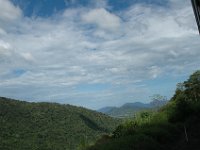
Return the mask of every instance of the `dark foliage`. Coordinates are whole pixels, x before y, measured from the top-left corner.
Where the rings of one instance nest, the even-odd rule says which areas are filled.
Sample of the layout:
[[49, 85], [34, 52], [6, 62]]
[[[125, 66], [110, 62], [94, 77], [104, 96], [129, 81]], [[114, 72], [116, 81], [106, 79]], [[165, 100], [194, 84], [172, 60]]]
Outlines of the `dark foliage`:
[[6, 98], [0, 98], [0, 150], [71, 150], [76, 149], [79, 145], [89, 143], [90, 141], [94, 141], [101, 135], [106, 133], [110, 133], [117, 125], [119, 121], [100, 113], [82, 108], [69, 105], [63, 105], [52, 103], [30, 103], [8, 99]]

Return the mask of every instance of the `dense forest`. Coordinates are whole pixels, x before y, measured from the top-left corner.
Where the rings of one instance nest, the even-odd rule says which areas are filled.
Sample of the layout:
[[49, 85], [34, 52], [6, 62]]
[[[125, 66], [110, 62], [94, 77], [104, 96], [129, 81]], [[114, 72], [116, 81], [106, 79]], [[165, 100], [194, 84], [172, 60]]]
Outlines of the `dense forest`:
[[200, 87], [200, 71], [197, 71], [191, 75], [188, 80], [182, 83], [177, 84], [177, 88], [174, 95], [168, 103], [168, 104], [159, 109], [157, 112], [152, 112], [148, 111], [140, 113], [137, 118], [127, 121], [116, 128], [111, 136], [104, 136], [99, 139], [96, 144], [86, 149], [89, 150], [199, 150], [200, 144]]
[[119, 120], [112, 118], [100, 113], [80, 107], [77, 107], [69, 105], [62, 105], [54, 103], [31, 103], [9, 99], [1, 97], [0, 100], [0, 150], [67, 150], [80, 149], [91, 142], [95, 141], [101, 135], [106, 133], [109, 134], [119, 124]]

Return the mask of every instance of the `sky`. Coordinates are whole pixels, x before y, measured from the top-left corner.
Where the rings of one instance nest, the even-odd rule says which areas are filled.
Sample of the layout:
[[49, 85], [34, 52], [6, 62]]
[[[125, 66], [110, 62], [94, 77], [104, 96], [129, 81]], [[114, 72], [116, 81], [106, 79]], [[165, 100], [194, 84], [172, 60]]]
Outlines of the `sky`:
[[150, 101], [150, 97], [155, 94], [161, 94], [169, 99], [174, 93], [177, 83], [185, 81], [191, 73], [200, 68], [200, 39], [192, 8], [189, 0], [83, 0], [0, 0], [0, 96], [29, 101], [32, 102], [38, 102], [42, 101], [76, 105], [86, 107], [92, 109], [97, 109], [107, 106], [119, 106], [125, 103], [138, 101], [146, 103]]

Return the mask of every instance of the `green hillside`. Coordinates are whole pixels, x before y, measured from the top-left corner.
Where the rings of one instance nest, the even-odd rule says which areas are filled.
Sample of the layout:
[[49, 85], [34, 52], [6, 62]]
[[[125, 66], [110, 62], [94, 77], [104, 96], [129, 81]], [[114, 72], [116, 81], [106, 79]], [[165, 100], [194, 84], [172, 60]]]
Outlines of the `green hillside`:
[[99, 136], [103, 134], [112, 132], [114, 128], [119, 124], [119, 120], [114, 119], [103, 114], [90, 110], [84, 108], [67, 105], [62, 105], [54, 103], [31, 103], [14, 100], [1, 97], [0, 100], [0, 150], [71, 150], [80, 148], [86, 144], [95, 141]]
[[139, 114], [136, 119], [130, 120], [118, 126], [115, 130], [111, 136], [104, 136], [99, 139], [96, 144], [86, 149], [89, 150], [199, 150], [200, 146], [200, 70], [190, 76], [188, 80], [182, 83], [177, 84], [177, 88], [174, 95], [171, 99], [166, 106], [164, 106], [157, 112], [151, 112], [146, 111]]

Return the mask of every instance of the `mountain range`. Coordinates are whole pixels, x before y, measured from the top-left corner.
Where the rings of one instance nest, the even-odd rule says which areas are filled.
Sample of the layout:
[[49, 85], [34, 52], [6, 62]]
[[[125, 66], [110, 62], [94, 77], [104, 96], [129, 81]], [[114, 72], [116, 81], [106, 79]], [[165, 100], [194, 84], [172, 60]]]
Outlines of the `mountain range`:
[[163, 100], [164, 101], [159, 101], [159, 106], [157, 106], [153, 103], [152, 102], [148, 103], [135, 102], [133, 103], [126, 103], [123, 105], [119, 107], [104, 107], [98, 110], [98, 112], [100, 112], [106, 114], [110, 116], [119, 118], [130, 117], [134, 116], [134, 114], [140, 111], [142, 111], [154, 109], [159, 108], [166, 104], [168, 102]]

